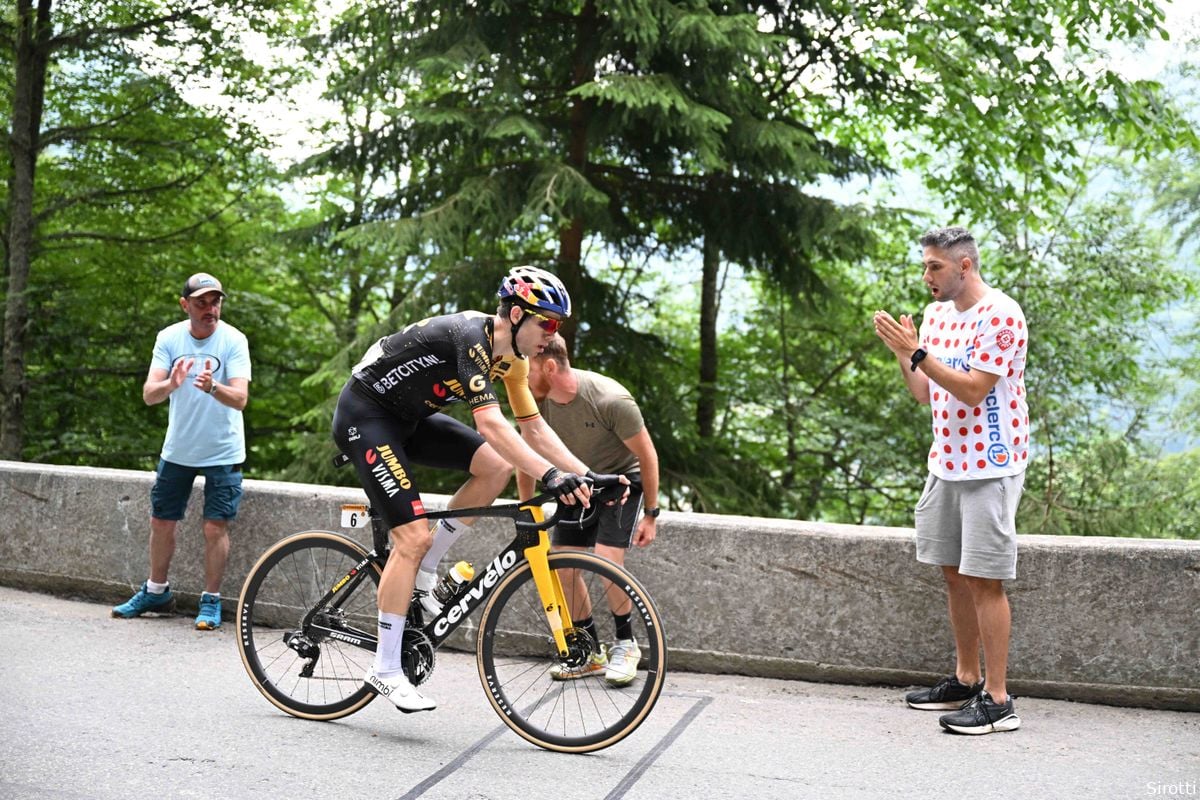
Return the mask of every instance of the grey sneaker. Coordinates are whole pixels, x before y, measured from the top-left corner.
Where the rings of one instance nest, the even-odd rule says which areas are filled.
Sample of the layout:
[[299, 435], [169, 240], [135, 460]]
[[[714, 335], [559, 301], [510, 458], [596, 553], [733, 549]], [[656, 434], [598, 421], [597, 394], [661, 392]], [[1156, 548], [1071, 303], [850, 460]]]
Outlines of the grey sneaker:
[[1015, 712], [1013, 698], [1010, 694], [1005, 703], [996, 703], [986, 691], [974, 696], [971, 702], [958, 711], [941, 717], [939, 723], [945, 730], [961, 734], [976, 735], [1012, 731], [1019, 728], [1021, 721]]
[[968, 686], [960, 682], [956, 676], [952, 675], [941, 679], [932, 687], [910, 692], [905, 697], [908, 707], [921, 710], [959, 710], [983, 691], [983, 682]]

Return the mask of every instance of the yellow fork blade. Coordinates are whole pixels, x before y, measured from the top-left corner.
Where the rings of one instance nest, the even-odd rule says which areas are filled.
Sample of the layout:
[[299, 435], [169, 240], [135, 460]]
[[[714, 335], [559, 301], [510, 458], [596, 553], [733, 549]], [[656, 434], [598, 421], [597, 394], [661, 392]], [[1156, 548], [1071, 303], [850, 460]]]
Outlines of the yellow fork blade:
[[[524, 550], [524, 554], [530, 565], [534, 580], [549, 627], [559, 654], [564, 657], [569, 653], [563, 631], [573, 625], [558, 575], [550, 570], [548, 560], [550, 549], [549, 533], [545, 530], [539, 530], [539, 543]], [[541, 523], [544, 519], [544, 515], [540, 506], [526, 506], [535, 522]]]

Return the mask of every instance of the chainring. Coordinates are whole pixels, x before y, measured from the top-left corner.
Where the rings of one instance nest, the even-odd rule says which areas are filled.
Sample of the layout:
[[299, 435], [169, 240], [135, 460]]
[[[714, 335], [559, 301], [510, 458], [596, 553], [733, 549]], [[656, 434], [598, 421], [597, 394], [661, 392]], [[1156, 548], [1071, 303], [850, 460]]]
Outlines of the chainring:
[[436, 659], [434, 646], [428, 636], [420, 628], [406, 627], [402, 638], [402, 662], [405, 675], [414, 686], [418, 686], [428, 680], [434, 670]]

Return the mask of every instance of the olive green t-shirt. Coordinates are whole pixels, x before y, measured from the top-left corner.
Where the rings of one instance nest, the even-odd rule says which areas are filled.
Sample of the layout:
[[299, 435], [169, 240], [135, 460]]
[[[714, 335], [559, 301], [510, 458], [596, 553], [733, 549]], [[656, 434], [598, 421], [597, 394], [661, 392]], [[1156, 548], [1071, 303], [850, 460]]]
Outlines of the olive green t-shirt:
[[542, 416], [571, 452], [587, 464], [594, 472], [604, 474], [621, 474], [639, 470], [638, 458], [625, 446], [624, 440], [636, 435], [644, 426], [642, 415], [632, 396], [621, 384], [607, 377], [586, 370], [574, 369], [579, 391], [570, 403], [560, 404], [543, 397], [537, 404]]

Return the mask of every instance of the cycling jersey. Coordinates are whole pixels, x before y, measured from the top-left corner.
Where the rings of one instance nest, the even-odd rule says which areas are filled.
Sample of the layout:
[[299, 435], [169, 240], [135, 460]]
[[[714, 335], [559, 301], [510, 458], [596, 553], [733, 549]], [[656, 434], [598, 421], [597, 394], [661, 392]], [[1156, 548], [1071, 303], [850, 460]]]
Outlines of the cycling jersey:
[[399, 332], [382, 338], [371, 346], [353, 370], [354, 385], [360, 396], [368, 396], [403, 420], [417, 420], [438, 412], [452, 402], [466, 402], [473, 412], [499, 403], [493, 382], [500, 378], [506, 387], [509, 404], [519, 422], [537, 418], [539, 412], [528, 386], [529, 361], [511, 356], [493, 358], [494, 316], [478, 312], [465, 312], [429, 318], [409, 325]]
[[452, 402], [465, 402], [474, 411], [499, 404], [493, 381], [503, 379], [511, 408], [520, 422], [540, 416], [528, 385], [529, 361], [511, 356], [493, 358], [494, 317], [478, 312], [469, 311], [422, 320], [374, 343], [356, 366], [338, 401], [333, 420], [333, 436], [341, 451], [350, 457], [373, 508], [381, 514], [390, 529], [408, 522], [425, 513], [418, 486], [412, 475], [412, 463], [469, 472], [474, 455], [484, 443], [483, 437], [469, 426], [438, 412]]

